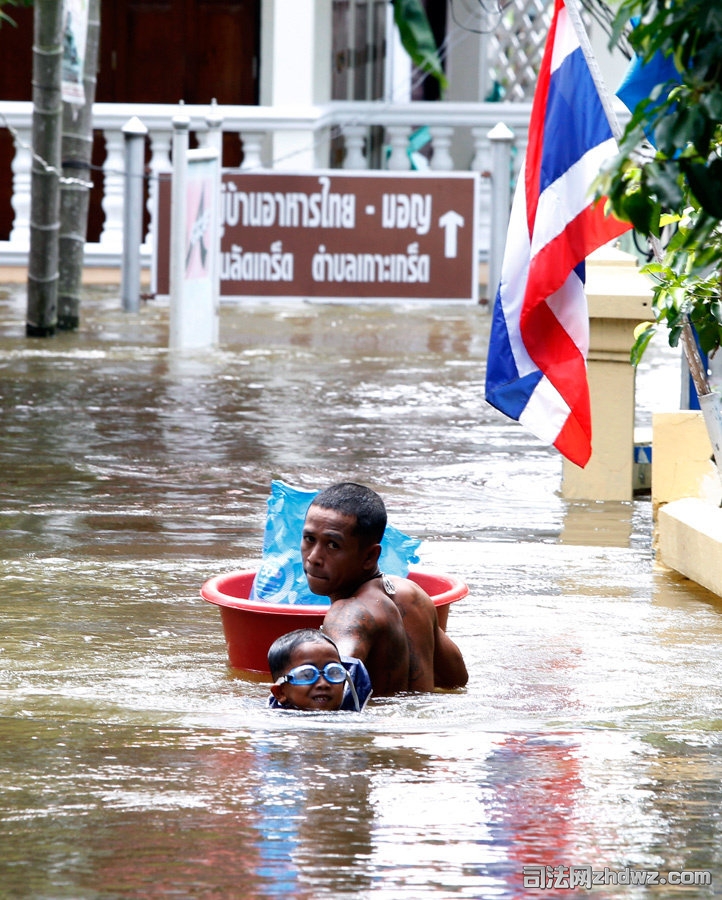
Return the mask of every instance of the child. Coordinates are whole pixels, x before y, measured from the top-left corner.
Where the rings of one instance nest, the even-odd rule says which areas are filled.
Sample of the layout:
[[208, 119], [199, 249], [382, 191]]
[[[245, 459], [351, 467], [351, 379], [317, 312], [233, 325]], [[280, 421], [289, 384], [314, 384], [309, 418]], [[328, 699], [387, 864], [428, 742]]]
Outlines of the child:
[[275, 640], [268, 652], [269, 669], [274, 682], [271, 687], [270, 707], [275, 708], [306, 710], [332, 710], [345, 709], [359, 711], [364, 707], [371, 693], [371, 683], [363, 663], [351, 658], [342, 660], [335, 643], [320, 630], [312, 629], [300, 629], [284, 635]]

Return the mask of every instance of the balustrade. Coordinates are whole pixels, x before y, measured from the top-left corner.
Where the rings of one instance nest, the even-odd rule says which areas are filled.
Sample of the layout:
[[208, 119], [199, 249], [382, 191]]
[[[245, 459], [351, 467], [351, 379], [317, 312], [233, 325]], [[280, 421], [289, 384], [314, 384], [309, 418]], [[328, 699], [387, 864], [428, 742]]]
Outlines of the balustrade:
[[[444, 172], [467, 168], [481, 173], [479, 232], [480, 257], [487, 259], [490, 245], [491, 169], [489, 131], [501, 121], [513, 131], [518, 161], [525, 150], [529, 103], [431, 103], [389, 104], [377, 101], [337, 102], [292, 111], [265, 107], [214, 107], [214, 113], [221, 118], [223, 132], [236, 134], [243, 147], [242, 168], [247, 170], [265, 167], [301, 171], [328, 166], [329, 135], [340, 134], [344, 142], [343, 169], [351, 171], [372, 168], [367, 153], [372, 145], [371, 128], [383, 128], [386, 151], [381, 154], [382, 164], [391, 171], [409, 171], [408, 139], [412, 131], [425, 124], [431, 135], [430, 171]], [[94, 125], [103, 135], [106, 151], [103, 169], [101, 206], [104, 220], [98, 242], [87, 243], [86, 264], [120, 264], [123, 235], [124, 161], [122, 127], [134, 115], [148, 128], [149, 158], [147, 169], [150, 178], [147, 198], [150, 226], [141, 251], [146, 265], [151, 257], [158, 174], [170, 171], [171, 122], [179, 107], [166, 104], [97, 104], [94, 109]], [[10, 127], [14, 138], [14, 157], [11, 164], [13, 222], [7, 240], [0, 240], [0, 264], [26, 264], [29, 242], [32, 103], [0, 101], [0, 127]], [[183, 106], [191, 121], [190, 128], [202, 145], [210, 106]], [[474, 154], [470, 164], [454, 158], [454, 137], [460, 128], [471, 134]]]
[[106, 130], [104, 134], [106, 147], [106, 159], [103, 166], [104, 186], [102, 205], [105, 220], [99, 243], [102, 249], [107, 252], [122, 253], [123, 229], [124, 163], [124, 141], [122, 131]]

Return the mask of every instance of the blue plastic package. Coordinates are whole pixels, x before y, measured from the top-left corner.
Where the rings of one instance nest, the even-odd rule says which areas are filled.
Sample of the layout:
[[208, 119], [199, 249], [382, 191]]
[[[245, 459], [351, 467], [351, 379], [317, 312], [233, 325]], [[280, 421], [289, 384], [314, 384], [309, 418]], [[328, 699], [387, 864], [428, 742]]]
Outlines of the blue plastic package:
[[[267, 502], [267, 512], [261, 564], [255, 576], [250, 595], [250, 600], [281, 604], [330, 605], [329, 598], [313, 594], [309, 589], [303, 567], [300, 550], [304, 522], [307, 510], [318, 491], [295, 488], [278, 479], [271, 482], [271, 493]], [[417, 550], [421, 542], [406, 535], [391, 525], [387, 525], [381, 544], [382, 550], [379, 562], [380, 569], [386, 573], [405, 577], [408, 573], [409, 565], [418, 562]]]

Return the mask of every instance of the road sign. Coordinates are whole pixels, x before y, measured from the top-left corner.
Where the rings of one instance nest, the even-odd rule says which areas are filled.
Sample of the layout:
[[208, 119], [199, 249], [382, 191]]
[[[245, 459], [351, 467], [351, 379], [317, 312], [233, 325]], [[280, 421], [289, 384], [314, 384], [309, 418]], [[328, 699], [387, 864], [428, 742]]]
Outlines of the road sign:
[[[255, 297], [454, 299], [478, 299], [477, 209], [478, 175], [474, 173], [449, 173], [429, 174], [386, 172], [340, 174], [335, 170], [300, 174], [224, 170], [221, 187], [221, 226], [220, 271], [222, 296]], [[170, 190], [161, 182], [157, 274], [157, 293], [165, 293], [164, 233]]]

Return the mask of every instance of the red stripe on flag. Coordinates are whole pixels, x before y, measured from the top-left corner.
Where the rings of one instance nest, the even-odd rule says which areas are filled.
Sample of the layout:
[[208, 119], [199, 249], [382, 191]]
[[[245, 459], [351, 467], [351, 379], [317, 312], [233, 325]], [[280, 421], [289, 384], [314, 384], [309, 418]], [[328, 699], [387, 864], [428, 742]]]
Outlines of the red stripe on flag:
[[629, 225], [614, 217], [604, 215], [604, 198], [586, 207], [553, 239], [538, 251], [531, 260], [525, 296], [520, 316], [520, 326], [523, 331], [525, 317], [536, 304], [544, 301], [563, 285], [569, 273], [593, 251], [628, 230]]
[[591, 453], [591, 412], [585, 359], [577, 346], [546, 303], [542, 301], [527, 318], [523, 338], [531, 356], [550, 382], [554, 386], [570, 409], [569, 417], [553, 444], [568, 458], [580, 466], [585, 466]]
[[586, 381], [586, 363], [582, 353], [546, 302], [539, 304], [527, 318], [521, 334], [532, 359], [564, 398], [570, 407], [574, 407], [579, 387], [579, 380]]
[[578, 421], [575, 416], [570, 415], [554, 442], [554, 446], [569, 460], [582, 468], [586, 465], [591, 455], [591, 424], [587, 427]]

